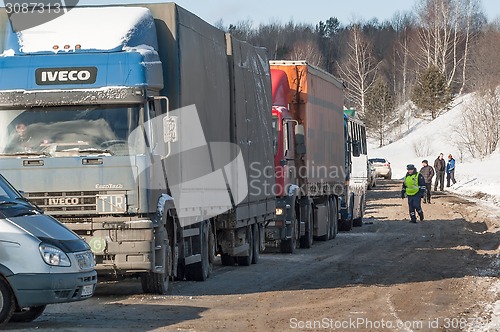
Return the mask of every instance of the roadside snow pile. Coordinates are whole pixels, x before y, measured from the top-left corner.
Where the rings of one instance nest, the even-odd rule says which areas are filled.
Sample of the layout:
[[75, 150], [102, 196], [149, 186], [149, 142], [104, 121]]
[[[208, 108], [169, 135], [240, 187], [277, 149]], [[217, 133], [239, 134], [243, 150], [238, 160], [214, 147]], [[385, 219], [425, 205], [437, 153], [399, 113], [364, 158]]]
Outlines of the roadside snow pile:
[[[483, 160], [471, 158], [460, 143], [458, 133], [461, 127], [462, 118], [465, 108], [473, 99], [472, 95], [465, 95], [455, 100], [452, 109], [432, 121], [413, 121], [407, 135], [396, 141], [381, 148], [369, 146], [369, 158], [382, 157], [390, 161], [394, 179], [402, 179], [406, 172], [406, 165], [412, 163], [420, 169], [422, 160], [427, 159], [432, 167], [439, 153], [443, 153], [447, 162], [447, 155], [451, 153], [456, 161], [455, 176], [457, 183], [446, 190], [492, 202], [500, 207], [500, 158], [500, 153], [496, 152]], [[396, 129], [395, 132], [404, 132], [407, 128], [406, 124], [404, 130]]]

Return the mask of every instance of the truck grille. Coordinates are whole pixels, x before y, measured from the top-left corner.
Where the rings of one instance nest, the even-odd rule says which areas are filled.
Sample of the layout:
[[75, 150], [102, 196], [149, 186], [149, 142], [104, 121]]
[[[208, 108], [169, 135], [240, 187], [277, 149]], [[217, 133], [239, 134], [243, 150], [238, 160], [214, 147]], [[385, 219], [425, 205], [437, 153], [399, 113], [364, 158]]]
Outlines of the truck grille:
[[71, 192], [37, 192], [25, 193], [26, 198], [33, 202], [49, 214], [57, 216], [66, 215], [97, 214], [101, 215], [108, 214], [125, 213], [127, 210], [126, 191], [73, 191]]
[[97, 203], [96, 195], [101, 192], [95, 191], [88, 191], [86, 192], [80, 191], [78, 192], [43, 192], [25, 193], [25, 196], [49, 214], [73, 214], [76, 212], [88, 211], [86, 212], [97, 211], [96, 203]]

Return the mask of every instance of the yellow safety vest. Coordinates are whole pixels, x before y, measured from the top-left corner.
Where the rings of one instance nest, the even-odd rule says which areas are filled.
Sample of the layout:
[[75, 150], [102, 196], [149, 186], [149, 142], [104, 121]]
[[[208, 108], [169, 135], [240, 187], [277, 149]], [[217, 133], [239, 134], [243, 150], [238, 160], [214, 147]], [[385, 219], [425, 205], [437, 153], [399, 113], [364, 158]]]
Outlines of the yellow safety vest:
[[406, 191], [407, 196], [412, 196], [418, 193], [419, 189], [418, 178], [420, 174], [418, 171], [417, 173], [410, 175], [406, 176], [404, 180]]

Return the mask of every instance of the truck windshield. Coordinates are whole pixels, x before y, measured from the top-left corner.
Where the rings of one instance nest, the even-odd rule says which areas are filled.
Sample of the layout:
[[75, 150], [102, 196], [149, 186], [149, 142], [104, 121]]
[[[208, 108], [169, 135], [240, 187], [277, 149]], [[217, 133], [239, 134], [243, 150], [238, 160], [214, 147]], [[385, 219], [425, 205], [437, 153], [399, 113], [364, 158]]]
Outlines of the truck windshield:
[[88, 155], [127, 155], [137, 153], [134, 146], [129, 146], [128, 139], [131, 132], [139, 126], [142, 110], [142, 105], [123, 106], [119, 106], [53, 107], [34, 108], [27, 110], [6, 110], [0, 111], [0, 154], [4, 156], [14, 156], [25, 155], [29, 156], [38, 155], [50, 157], [58, 157]]

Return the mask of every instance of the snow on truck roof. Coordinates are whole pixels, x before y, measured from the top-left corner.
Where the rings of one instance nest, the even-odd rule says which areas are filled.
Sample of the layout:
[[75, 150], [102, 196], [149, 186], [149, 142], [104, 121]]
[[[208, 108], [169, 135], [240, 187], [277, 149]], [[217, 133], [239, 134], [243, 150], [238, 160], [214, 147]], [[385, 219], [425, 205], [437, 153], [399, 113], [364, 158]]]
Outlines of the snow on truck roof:
[[[118, 7], [77, 7], [70, 10], [66, 13], [46, 23], [24, 30], [17, 32], [19, 45], [21, 53], [57, 52], [74, 51], [76, 45], [81, 45], [81, 50], [119, 50], [144, 44], [157, 49], [155, 42], [156, 36], [152, 31], [154, 31], [154, 20], [149, 10], [141, 7]], [[54, 49], [54, 45], [58, 45], [58, 49]], [[70, 47], [65, 49], [65, 44]]]

